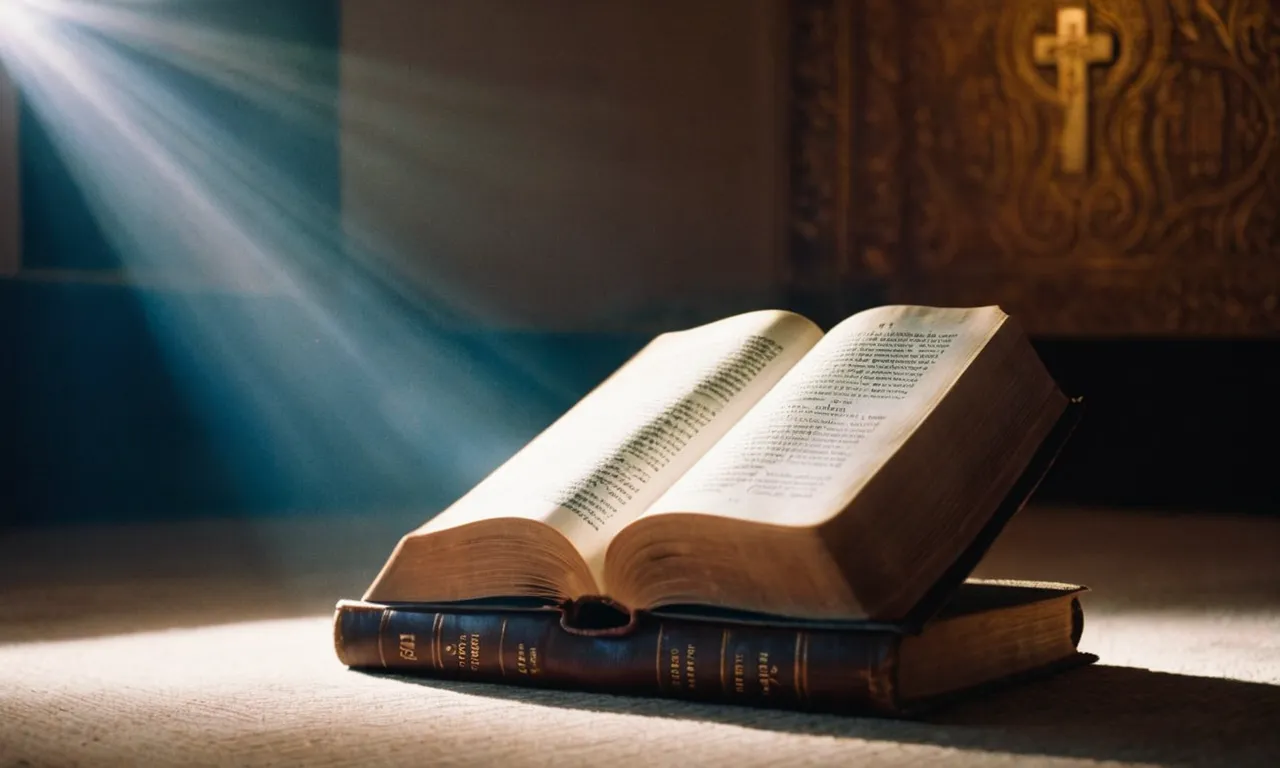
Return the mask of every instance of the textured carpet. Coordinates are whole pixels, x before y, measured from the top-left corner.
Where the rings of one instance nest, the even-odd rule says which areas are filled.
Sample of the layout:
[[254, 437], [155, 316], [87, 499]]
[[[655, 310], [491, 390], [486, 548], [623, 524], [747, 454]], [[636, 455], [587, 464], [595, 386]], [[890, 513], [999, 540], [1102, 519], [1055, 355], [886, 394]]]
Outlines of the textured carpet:
[[748, 765], [1047, 764], [1280, 765], [1280, 519], [1030, 510], [1015, 520], [980, 568], [980, 575], [1074, 580], [1090, 584], [1082, 649], [1101, 655], [1101, 664], [948, 708], [923, 723], [819, 716], [661, 701], [395, 679], [347, 671], [332, 655], [329, 612], [337, 596], [358, 596], [400, 533], [415, 523], [411, 516], [297, 518], [266, 523], [240, 522], [0, 533], [0, 765], [486, 765], [717, 764]]

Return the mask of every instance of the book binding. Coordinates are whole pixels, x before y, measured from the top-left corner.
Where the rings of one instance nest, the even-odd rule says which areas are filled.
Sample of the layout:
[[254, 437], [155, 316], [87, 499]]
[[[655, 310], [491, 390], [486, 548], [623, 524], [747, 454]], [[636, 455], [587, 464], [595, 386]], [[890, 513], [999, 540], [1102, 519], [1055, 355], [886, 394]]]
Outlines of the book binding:
[[[335, 645], [340, 660], [349, 667], [446, 679], [641, 696], [673, 698], [771, 708], [881, 716], [916, 716], [951, 700], [962, 692], [907, 702], [898, 695], [897, 665], [901, 633], [882, 631], [847, 631], [724, 625], [641, 616], [634, 631], [623, 637], [595, 637], [563, 631], [556, 611], [446, 612], [393, 607], [356, 601], [342, 601], [335, 612]], [[1020, 671], [982, 685], [989, 688], [1092, 662], [1096, 656], [1078, 653], [1045, 666]], [[1084, 619], [1077, 602], [1073, 605], [1074, 637], [1079, 637]]]

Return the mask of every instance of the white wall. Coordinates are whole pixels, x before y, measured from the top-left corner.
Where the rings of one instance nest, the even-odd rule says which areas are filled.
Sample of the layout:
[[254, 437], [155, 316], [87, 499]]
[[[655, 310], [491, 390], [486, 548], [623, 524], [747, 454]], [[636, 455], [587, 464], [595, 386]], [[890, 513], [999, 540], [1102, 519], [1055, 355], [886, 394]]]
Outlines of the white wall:
[[4, 68], [0, 64], [0, 276], [11, 275], [17, 272], [20, 267], [20, 252], [21, 230], [18, 143], [18, 108], [16, 91]]
[[459, 0], [447, 1], [347, 0], [343, 9], [343, 182], [345, 224], [357, 242], [375, 235], [424, 289], [443, 294], [502, 326], [575, 329], [662, 324], [683, 313], [695, 316], [773, 302], [777, 294], [781, 247], [780, 215], [782, 126], [779, 3], [774, 0]]

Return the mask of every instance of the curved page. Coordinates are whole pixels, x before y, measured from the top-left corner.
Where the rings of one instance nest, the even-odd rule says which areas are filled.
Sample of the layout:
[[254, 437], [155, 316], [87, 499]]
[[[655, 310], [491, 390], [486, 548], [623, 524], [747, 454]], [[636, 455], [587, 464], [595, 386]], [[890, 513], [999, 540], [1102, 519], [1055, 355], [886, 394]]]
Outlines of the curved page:
[[575, 545], [599, 580], [604, 550], [615, 532], [642, 513], [740, 419], [821, 337], [821, 331], [809, 320], [788, 312], [764, 311], [741, 315], [690, 330], [662, 335], [473, 490], [414, 533], [423, 534], [490, 518], [519, 517], [541, 521], [553, 526]]
[[701, 512], [776, 525], [814, 526], [839, 513], [858, 490], [910, 435], [1007, 317], [996, 307], [957, 309], [893, 306], [864, 311], [835, 326], [707, 455], [654, 504], [648, 513]]

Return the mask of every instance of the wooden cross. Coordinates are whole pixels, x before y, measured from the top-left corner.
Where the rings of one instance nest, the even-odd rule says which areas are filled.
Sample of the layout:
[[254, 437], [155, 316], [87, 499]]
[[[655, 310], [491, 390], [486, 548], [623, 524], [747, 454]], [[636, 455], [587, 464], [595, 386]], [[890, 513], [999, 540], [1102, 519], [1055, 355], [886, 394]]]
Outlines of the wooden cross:
[[1086, 169], [1088, 157], [1089, 65], [1109, 63], [1114, 59], [1114, 40], [1108, 34], [1088, 34], [1087, 29], [1087, 13], [1083, 7], [1071, 7], [1058, 10], [1056, 35], [1039, 35], [1034, 38], [1034, 60], [1040, 66], [1057, 65], [1058, 92], [1064, 109], [1064, 117], [1060, 148], [1062, 170], [1066, 173], [1082, 173]]

